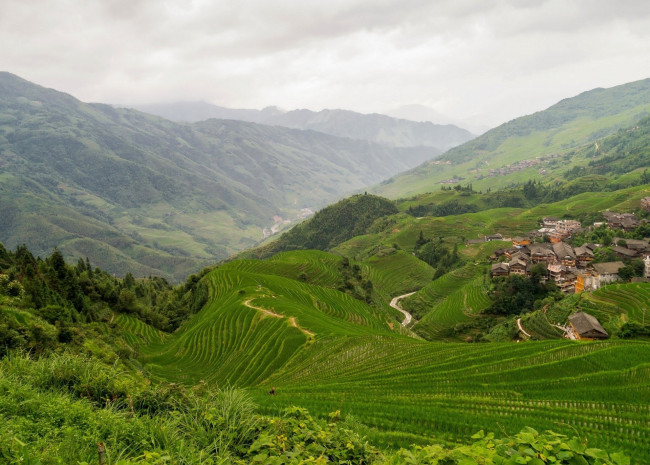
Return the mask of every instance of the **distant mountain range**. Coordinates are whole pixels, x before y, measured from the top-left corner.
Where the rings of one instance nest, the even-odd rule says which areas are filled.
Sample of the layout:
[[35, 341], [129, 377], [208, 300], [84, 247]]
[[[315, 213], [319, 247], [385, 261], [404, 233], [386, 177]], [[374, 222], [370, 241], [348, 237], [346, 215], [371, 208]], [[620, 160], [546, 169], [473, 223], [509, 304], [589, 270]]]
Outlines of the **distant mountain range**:
[[489, 131], [474, 139], [451, 149], [435, 160], [429, 160], [420, 166], [384, 182], [371, 191], [391, 198], [408, 196], [439, 189], [440, 184], [472, 184], [475, 189], [498, 188], [527, 181], [548, 179], [550, 168], [560, 163], [564, 167], [571, 165], [571, 160], [553, 161], [561, 152], [584, 146], [624, 128], [628, 128], [650, 114], [650, 78], [606, 89], [598, 88], [561, 101], [545, 110], [515, 119]]
[[468, 131], [452, 124], [441, 125], [426, 121], [417, 122], [400, 119], [378, 114], [362, 114], [346, 110], [324, 110], [317, 112], [304, 109], [285, 112], [276, 107], [268, 107], [262, 110], [238, 109], [230, 109], [203, 102], [182, 102], [165, 104], [135, 105], [133, 108], [174, 121], [183, 122], [197, 122], [212, 118], [239, 120], [269, 125], [316, 131], [331, 135], [374, 142], [393, 147], [415, 147], [419, 146], [434, 147], [442, 152], [469, 140], [474, 136]]
[[354, 190], [361, 189], [440, 154], [434, 147], [399, 148], [315, 132], [236, 121], [212, 119], [192, 124], [174, 122], [134, 110], [118, 109], [108, 105], [84, 103], [69, 95], [35, 85], [7, 72], [0, 75], [0, 243], [12, 248], [24, 241], [36, 254], [49, 254], [55, 245], [70, 259], [89, 256], [93, 263], [119, 275], [131, 270], [135, 275], [155, 274], [182, 280], [187, 274], [261, 241], [263, 228], [297, 216], [303, 208], [317, 209]]

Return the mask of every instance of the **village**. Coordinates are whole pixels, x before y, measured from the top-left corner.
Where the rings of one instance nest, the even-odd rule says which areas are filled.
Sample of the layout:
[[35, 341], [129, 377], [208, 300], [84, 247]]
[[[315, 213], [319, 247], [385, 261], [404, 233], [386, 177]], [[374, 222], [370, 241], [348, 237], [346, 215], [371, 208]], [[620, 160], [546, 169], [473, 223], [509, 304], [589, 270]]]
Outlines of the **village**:
[[[620, 260], [607, 262], [593, 263], [595, 256], [594, 252], [601, 244], [588, 243], [575, 248], [563, 241], [582, 230], [581, 222], [574, 220], [559, 220], [553, 217], [546, 217], [542, 219], [541, 229], [532, 232], [526, 237], [515, 237], [511, 239], [512, 247], [497, 250], [490, 259], [495, 262], [491, 267], [491, 277], [515, 275], [530, 276], [532, 267], [541, 263], [546, 269], [546, 275], [542, 278], [553, 280], [560, 290], [565, 293], [579, 293], [583, 291], [593, 291], [604, 285], [620, 280], [619, 271], [626, 266], [623, 260], [640, 259], [644, 262], [643, 278], [637, 278], [646, 281], [650, 280], [650, 237], [639, 240], [614, 237], [612, 251]], [[633, 213], [620, 213], [605, 211], [603, 215], [605, 221], [594, 223], [594, 227], [606, 226], [611, 229], [631, 231], [641, 224]], [[505, 240], [499, 233], [468, 242], [472, 243], [499, 240]], [[641, 200], [641, 208], [650, 211], [650, 196]], [[534, 242], [535, 238], [540, 239], [547, 238], [548, 242]]]

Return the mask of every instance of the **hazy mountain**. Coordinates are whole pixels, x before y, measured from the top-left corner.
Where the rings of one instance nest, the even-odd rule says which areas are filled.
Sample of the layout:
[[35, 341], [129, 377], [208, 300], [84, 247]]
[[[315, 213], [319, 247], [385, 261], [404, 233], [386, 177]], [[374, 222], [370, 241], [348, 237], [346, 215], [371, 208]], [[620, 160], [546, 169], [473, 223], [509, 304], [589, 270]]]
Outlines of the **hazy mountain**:
[[212, 119], [194, 124], [181, 124], [143, 113], [99, 104], [86, 104], [69, 95], [41, 87], [7, 73], [0, 73], [0, 241], [12, 248], [23, 241], [38, 254], [48, 254], [56, 244], [68, 258], [90, 257], [92, 262], [120, 275], [129, 270], [139, 275], [154, 273], [181, 279], [191, 271], [255, 244], [262, 236], [262, 228], [297, 215], [301, 208], [319, 208], [350, 191], [359, 189], [414, 166], [440, 153], [433, 148], [393, 149], [363, 141], [340, 138], [320, 133], [227, 120]]
[[437, 124], [450, 124], [465, 128], [475, 134], [481, 134], [489, 130], [491, 127], [478, 123], [471, 118], [460, 121], [449, 117], [440, 113], [433, 108], [418, 104], [410, 104], [408, 105], [403, 105], [385, 112], [385, 114], [392, 117], [414, 121], [423, 122], [428, 121]]
[[210, 118], [218, 118], [239, 120], [298, 129], [307, 129], [341, 137], [370, 141], [393, 147], [405, 147], [428, 146], [443, 151], [467, 141], [474, 137], [469, 131], [450, 124], [445, 125], [435, 124], [428, 121], [420, 122], [409, 121], [378, 114], [362, 114], [345, 110], [324, 110], [317, 112], [304, 109], [284, 112], [276, 107], [268, 107], [262, 110], [251, 110], [229, 109], [202, 102], [167, 104], [137, 105], [133, 108], [176, 121], [196, 122]]
[[438, 158], [383, 183], [373, 191], [388, 197], [399, 197], [433, 190], [438, 183], [472, 183], [475, 188], [492, 188], [544, 177], [547, 165], [558, 162], [553, 160], [561, 152], [588, 144], [624, 128], [628, 128], [650, 113], [650, 78], [607, 89], [600, 88], [588, 91], [574, 97], [565, 99], [543, 111], [518, 118], [497, 127], [476, 138], [450, 150]]
[[132, 108], [178, 122], [198, 122], [213, 118], [220, 119], [230, 119], [258, 123], [265, 123], [267, 119], [285, 112], [276, 107], [268, 107], [262, 110], [250, 109], [233, 109], [215, 105], [205, 102], [193, 102], [159, 103], [150, 104], [128, 105], [120, 105], [120, 107]]

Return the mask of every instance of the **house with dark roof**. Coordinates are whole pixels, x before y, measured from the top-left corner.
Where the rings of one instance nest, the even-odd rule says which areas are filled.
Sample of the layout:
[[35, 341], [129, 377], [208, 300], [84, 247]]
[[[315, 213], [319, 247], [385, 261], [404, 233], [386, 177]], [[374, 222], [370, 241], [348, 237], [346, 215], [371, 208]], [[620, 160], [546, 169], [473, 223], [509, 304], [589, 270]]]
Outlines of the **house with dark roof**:
[[609, 336], [598, 320], [593, 316], [583, 312], [578, 312], [569, 316], [569, 325], [577, 340], [607, 339]]
[[519, 259], [514, 259], [509, 262], [509, 269], [511, 274], [518, 274], [523, 276], [527, 276], [528, 272], [528, 264], [527, 260]]
[[554, 253], [557, 261], [566, 266], [572, 267], [576, 267], [576, 256], [572, 247], [567, 244], [563, 242], [554, 243], [552, 247]]
[[578, 268], [586, 268], [589, 264], [594, 259], [594, 255], [593, 250], [586, 246], [575, 247], [574, 251], [576, 258]]
[[542, 220], [542, 226], [546, 228], [554, 228], [556, 225], [558, 221], [559, 220], [555, 217], [547, 216], [549, 217], [544, 217]]
[[637, 252], [626, 247], [620, 246], [616, 246], [612, 248], [612, 250], [618, 257], [631, 259], [637, 256]]
[[508, 263], [500, 262], [496, 263], [491, 266], [491, 275], [492, 277], [503, 276], [508, 276], [509, 274], [509, 267]]
[[598, 287], [619, 280], [620, 278], [617, 272], [626, 265], [621, 261], [617, 261], [615, 262], [609, 262], [593, 264], [593, 267], [595, 271], [595, 274], [598, 278]]
[[551, 244], [534, 243], [529, 246], [530, 253], [532, 262], [537, 263], [541, 262], [550, 263], [554, 262], [556, 258], [555, 254], [551, 248]]

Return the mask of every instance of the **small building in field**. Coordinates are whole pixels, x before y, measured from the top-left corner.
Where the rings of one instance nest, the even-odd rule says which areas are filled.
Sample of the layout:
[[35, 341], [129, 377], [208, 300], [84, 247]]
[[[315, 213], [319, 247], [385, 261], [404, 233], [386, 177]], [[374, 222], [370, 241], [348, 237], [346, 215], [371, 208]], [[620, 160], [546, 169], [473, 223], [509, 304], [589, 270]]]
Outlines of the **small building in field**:
[[640, 203], [642, 208], [647, 211], [650, 212], [650, 197], [644, 197], [641, 201]]
[[644, 277], [646, 278], [650, 278], [650, 254], [643, 259], [644, 263]]
[[559, 220], [555, 217], [547, 216], [549, 217], [544, 217], [542, 220], [542, 227], [547, 228], [554, 228], [556, 225], [558, 221]]
[[569, 325], [576, 338], [576, 339], [582, 340], [607, 339], [609, 336], [598, 320], [593, 316], [583, 312], [578, 312], [569, 316]]

